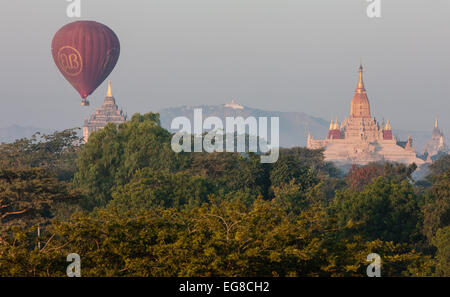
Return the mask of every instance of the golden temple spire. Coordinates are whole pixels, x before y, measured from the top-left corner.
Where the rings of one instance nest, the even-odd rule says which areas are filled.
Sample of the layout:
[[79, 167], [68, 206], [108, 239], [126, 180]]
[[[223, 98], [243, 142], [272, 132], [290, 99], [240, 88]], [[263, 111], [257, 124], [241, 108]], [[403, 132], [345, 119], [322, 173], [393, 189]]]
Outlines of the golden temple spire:
[[333, 128], [334, 130], [338, 130], [339, 128], [338, 123], [338, 119], [336, 116], [336, 120]]
[[385, 130], [389, 130], [387, 131], [391, 130], [391, 125], [389, 120], [388, 118], [385, 128]]
[[329, 130], [333, 130], [334, 125], [333, 120], [331, 120], [329, 128]]
[[361, 63], [359, 70], [359, 79], [357, 87], [357, 90], [355, 90], [359, 93], [363, 93], [365, 90], [363, 80], [363, 67]]
[[351, 118], [371, 118], [370, 111], [370, 104], [366, 92], [364, 85], [363, 78], [363, 68], [362, 63], [359, 68], [359, 78], [357, 86], [352, 102], [351, 106], [350, 113]]
[[435, 120], [435, 129], [438, 129], [438, 118], [436, 115]]
[[107, 95], [105, 96], [109, 97], [113, 97], [111, 87], [111, 81], [108, 82], [108, 86]]

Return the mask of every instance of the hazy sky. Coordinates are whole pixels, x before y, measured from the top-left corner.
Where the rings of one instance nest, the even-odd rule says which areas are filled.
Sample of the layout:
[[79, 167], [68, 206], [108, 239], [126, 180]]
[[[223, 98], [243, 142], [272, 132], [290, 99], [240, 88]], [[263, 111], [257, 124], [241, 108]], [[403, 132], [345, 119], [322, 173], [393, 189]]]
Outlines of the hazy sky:
[[[136, 112], [157, 111], [162, 108], [181, 105], [220, 104], [235, 98], [239, 103], [260, 109], [303, 112], [327, 119], [337, 115], [341, 119], [349, 114], [350, 104], [357, 81], [357, 71], [361, 58], [365, 67], [365, 81], [373, 114], [379, 119], [390, 118], [394, 129], [432, 130], [435, 113], [440, 116], [441, 128], [450, 134], [450, 89], [450, 0], [382, 0], [382, 19], [369, 19], [366, 14], [367, 0], [89, 0], [82, 0], [82, 19], [102, 22], [115, 31], [121, 42], [121, 57], [111, 77], [116, 102], [130, 115]], [[75, 20], [67, 17], [65, 11], [68, 4], [65, 0], [12, 0], [0, 3], [0, 127], [16, 124], [48, 128], [65, 128], [81, 126], [84, 118], [103, 102], [106, 91], [106, 82], [90, 98], [91, 108], [81, 108], [78, 94], [61, 75], [54, 64], [50, 51], [52, 37], [60, 27]]]

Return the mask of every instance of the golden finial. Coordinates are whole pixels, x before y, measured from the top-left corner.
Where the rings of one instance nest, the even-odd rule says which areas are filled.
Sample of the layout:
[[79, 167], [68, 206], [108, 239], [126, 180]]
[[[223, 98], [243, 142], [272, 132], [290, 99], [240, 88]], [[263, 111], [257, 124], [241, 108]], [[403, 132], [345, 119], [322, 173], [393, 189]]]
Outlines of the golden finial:
[[107, 95], [105, 96], [109, 97], [113, 97], [111, 87], [111, 81], [109, 81], [108, 84], [108, 88]]
[[438, 118], [436, 115], [435, 120], [435, 129], [439, 128], [438, 127]]
[[359, 79], [357, 87], [357, 91], [358, 93], [362, 93], [365, 90], [363, 80], [363, 68], [362, 64], [360, 64], [359, 73]]
[[389, 120], [388, 118], [386, 125], [385, 130], [391, 130], [391, 125]]

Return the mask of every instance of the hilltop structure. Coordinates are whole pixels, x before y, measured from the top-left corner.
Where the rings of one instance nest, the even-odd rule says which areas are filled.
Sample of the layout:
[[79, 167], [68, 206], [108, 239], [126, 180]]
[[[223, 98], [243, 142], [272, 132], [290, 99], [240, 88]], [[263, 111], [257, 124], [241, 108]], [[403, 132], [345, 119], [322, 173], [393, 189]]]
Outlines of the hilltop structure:
[[324, 149], [325, 160], [343, 164], [355, 164], [364, 165], [371, 162], [384, 161], [398, 162], [407, 164], [414, 163], [418, 165], [425, 162], [421, 159], [417, 158], [411, 137], [405, 142], [398, 141], [393, 135], [390, 122], [383, 123], [381, 129], [378, 122], [371, 116], [369, 100], [363, 82], [363, 68], [361, 64], [359, 71], [359, 78], [356, 90], [351, 104], [350, 117], [346, 118], [340, 125], [337, 118], [335, 122], [331, 121], [327, 138], [322, 140], [313, 138], [308, 133], [307, 148], [312, 149]]
[[242, 110], [245, 108], [242, 105], [236, 104], [234, 98], [231, 103], [227, 103], [224, 105], [225, 107], [235, 109]]
[[118, 107], [112, 94], [111, 85], [111, 81], [109, 81], [107, 94], [105, 98], [102, 106], [93, 114], [89, 118], [84, 121], [83, 129], [83, 133], [84, 141], [87, 142], [89, 137], [92, 133], [101, 129], [105, 127], [109, 123], [113, 123], [118, 125], [127, 121], [127, 115], [124, 114], [122, 110]]
[[448, 148], [444, 141], [444, 135], [439, 128], [438, 123], [438, 119], [436, 116], [435, 121], [435, 123], [434, 128], [432, 133], [432, 137], [428, 142], [424, 148], [423, 154], [427, 159], [427, 161], [431, 161], [431, 158], [442, 153], [446, 153], [448, 152]]

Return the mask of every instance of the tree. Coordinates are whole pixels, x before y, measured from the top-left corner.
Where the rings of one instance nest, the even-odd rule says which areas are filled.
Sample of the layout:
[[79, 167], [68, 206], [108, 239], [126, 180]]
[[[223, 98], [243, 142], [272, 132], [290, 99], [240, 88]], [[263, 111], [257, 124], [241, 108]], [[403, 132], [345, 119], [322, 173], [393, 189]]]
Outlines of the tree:
[[207, 195], [213, 191], [212, 185], [202, 178], [189, 175], [181, 172], [172, 174], [167, 171], [154, 171], [149, 168], [145, 168], [137, 171], [129, 183], [125, 185], [117, 187], [112, 194], [113, 199], [109, 202], [108, 207], [116, 209], [122, 212], [131, 211], [137, 213], [160, 206], [166, 208], [173, 208], [180, 209], [186, 207], [193, 207], [198, 206], [202, 203], [207, 201]]
[[362, 167], [357, 166], [353, 164], [347, 175], [346, 180], [349, 187], [356, 191], [360, 191], [366, 186], [372, 183], [373, 179], [380, 176], [384, 175], [383, 165], [375, 163], [372, 163]]
[[77, 201], [81, 198], [81, 194], [70, 187], [67, 183], [59, 181], [51, 175], [42, 169], [38, 168], [32, 169], [0, 169], [0, 221], [3, 229], [10, 226], [29, 226], [35, 224], [42, 224], [47, 223], [49, 219], [53, 217], [56, 206], [60, 203], [73, 203]]
[[217, 187], [226, 192], [241, 191], [245, 191], [257, 195], [261, 195], [267, 198], [270, 185], [269, 175], [270, 169], [270, 164], [261, 164], [259, 155], [253, 153], [249, 153], [244, 156], [239, 153], [209, 153], [203, 152], [193, 154], [185, 171], [193, 175], [201, 176], [207, 179]]
[[423, 207], [424, 223], [424, 233], [430, 241], [435, 236], [436, 232], [439, 228], [445, 227], [450, 225], [450, 170], [445, 173], [434, 178], [434, 184], [426, 192], [425, 203]]
[[432, 241], [433, 245], [437, 248], [436, 260], [437, 259], [436, 275], [439, 276], [450, 277], [450, 226], [445, 226], [447, 227], [441, 228], [437, 231], [435, 236]]
[[183, 161], [183, 155], [174, 153], [170, 146], [171, 133], [161, 127], [158, 114], [149, 113], [144, 115], [135, 114], [130, 121], [117, 126], [113, 124], [109, 124], [103, 129], [92, 134], [87, 144], [83, 146], [77, 164], [78, 168], [74, 180], [75, 184], [89, 191], [91, 207], [106, 205], [112, 198], [111, 194], [114, 187], [127, 184], [136, 171], [143, 168], [149, 168], [153, 170], [168, 170], [174, 173]]
[[412, 175], [417, 168], [417, 164], [413, 163], [407, 166], [405, 164], [399, 163], [395, 163], [385, 162], [384, 165], [384, 176], [392, 180], [399, 182], [404, 180], [411, 181], [413, 180]]
[[343, 277], [367, 277], [366, 271], [369, 264], [367, 261], [367, 256], [372, 253], [378, 254], [381, 259], [381, 274], [383, 277], [404, 276], [431, 276], [434, 264], [431, 258], [420, 253], [412, 245], [405, 243], [398, 243], [378, 240], [370, 241], [365, 241], [359, 235], [345, 239], [338, 240], [332, 236], [324, 246], [327, 250], [327, 265], [322, 268], [325, 272], [322, 276]]
[[308, 149], [303, 147], [294, 147], [289, 149], [283, 148], [280, 149], [280, 156], [285, 156], [286, 158], [294, 160], [299, 166], [309, 168], [320, 176], [324, 176], [337, 177], [341, 175], [341, 172], [335, 167], [333, 163], [329, 162], [325, 162], [324, 158], [323, 149], [313, 150]]
[[375, 240], [379, 239], [383, 241], [408, 242], [417, 240], [419, 236], [420, 220], [420, 210], [417, 203], [417, 196], [412, 185], [405, 180], [400, 182], [396, 181], [391, 181], [383, 176], [375, 179], [373, 183], [365, 187], [363, 191], [357, 192], [349, 189], [344, 191], [337, 191], [335, 200], [330, 210], [337, 218], [337, 222], [338, 226], [344, 226], [350, 223], [360, 225], [357, 232], [365, 239], [370, 240]]
[[429, 172], [430, 170], [429, 176], [428, 174], [427, 179], [432, 181], [434, 177], [436, 177], [450, 171], [450, 155], [446, 154], [433, 162], [429, 167]]
[[366, 258], [369, 253], [377, 251], [383, 258], [383, 276], [410, 275], [412, 270], [421, 271], [427, 259], [406, 245], [380, 241], [368, 242], [359, 237], [337, 239], [338, 228], [334, 228], [326, 211], [320, 204], [311, 204], [299, 213], [292, 212], [288, 203], [278, 198], [271, 201], [256, 199], [248, 204], [248, 193], [239, 192], [211, 196], [209, 202], [197, 207], [182, 209], [155, 207], [141, 213], [119, 212], [112, 208], [100, 210], [94, 215], [78, 214], [69, 221], [52, 223], [41, 236], [42, 245], [38, 247], [36, 243], [36, 233], [25, 230], [17, 230], [0, 244], [0, 275], [5, 276], [63, 276], [67, 265], [64, 260], [69, 253], [77, 252], [83, 260], [82, 276], [230, 276], [365, 276]]
[[77, 133], [77, 129], [70, 129], [47, 135], [42, 135], [39, 133], [34, 134], [30, 139], [21, 139], [9, 144], [4, 143], [0, 145], [0, 168], [42, 168], [56, 175], [59, 179], [67, 181], [71, 180], [75, 171], [75, 161], [78, 156], [78, 151], [81, 143], [81, 139]]
[[279, 160], [273, 164], [270, 174], [271, 187], [277, 187], [283, 184], [289, 183], [293, 180], [297, 184], [301, 186], [301, 190], [305, 191], [309, 188], [317, 183], [318, 179], [312, 168], [305, 163], [294, 154], [289, 151], [285, 151], [280, 153]]

